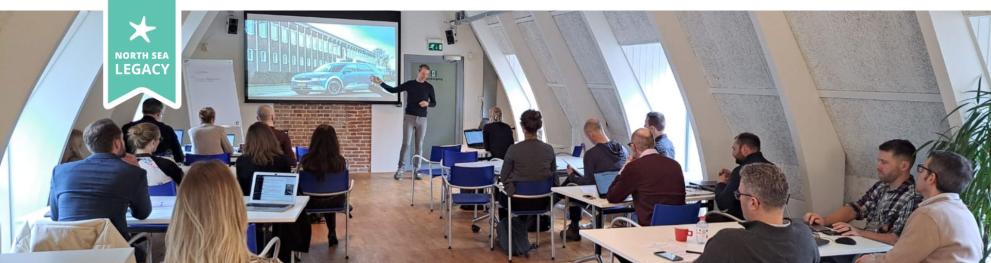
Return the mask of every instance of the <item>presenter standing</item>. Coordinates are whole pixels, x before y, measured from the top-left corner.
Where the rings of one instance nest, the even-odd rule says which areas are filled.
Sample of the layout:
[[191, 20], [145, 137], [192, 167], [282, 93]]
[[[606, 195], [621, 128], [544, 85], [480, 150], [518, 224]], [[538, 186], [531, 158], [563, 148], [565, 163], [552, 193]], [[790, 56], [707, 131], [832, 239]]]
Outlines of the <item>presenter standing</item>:
[[[391, 93], [395, 93], [406, 92], [406, 102], [403, 123], [402, 143], [398, 165], [398, 169], [394, 175], [394, 179], [398, 180], [401, 176], [404, 170], [405, 165], [410, 159], [412, 155], [418, 155], [422, 154], [422, 145], [427, 125], [427, 107], [436, 107], [436, 101], [433, 87], [430, 83], [426, 82], [430, 69], [428, 65], [422, 64], [418, 68], [418, 73], [416, 79], [405, 82], [396, 87], [392, 87], [384, 83], [379, 77], [373, 76], [369, 78], [373, 83], [380, 86], [387, 91]], [[413, 154], [409, 154], [411, 136], [414, 139]], [[413, 172], [415, 179], [420, 179], [416, 172], [417, 167], [414, 167]]]

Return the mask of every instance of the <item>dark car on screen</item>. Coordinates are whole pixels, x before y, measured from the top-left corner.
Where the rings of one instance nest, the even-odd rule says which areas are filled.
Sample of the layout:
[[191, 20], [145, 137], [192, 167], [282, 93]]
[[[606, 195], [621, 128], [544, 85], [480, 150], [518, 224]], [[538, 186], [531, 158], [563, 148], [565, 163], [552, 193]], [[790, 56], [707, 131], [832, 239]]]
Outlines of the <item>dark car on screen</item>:
[[298, 73], [292, 77], [290, 85], [292, 90], [298, 94], [303, 95], [314, 93], [321, 94], [338, 95], [349, 91], [381, 89], [370, 82], [370, 76], [376, 76], [382, 78], [383, 74], [371, 64], [363, 63], [343, 62], [325, 64], [310, 72]]

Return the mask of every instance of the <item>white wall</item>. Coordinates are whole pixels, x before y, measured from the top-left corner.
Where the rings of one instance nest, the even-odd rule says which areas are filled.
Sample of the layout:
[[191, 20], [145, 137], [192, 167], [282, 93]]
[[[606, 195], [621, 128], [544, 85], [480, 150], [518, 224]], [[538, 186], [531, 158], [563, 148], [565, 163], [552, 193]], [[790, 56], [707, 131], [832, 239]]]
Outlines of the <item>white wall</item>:
[[[464, 103], [462, 119], [464, 127], [475, 127], [480, 121], [480, 102], [478, 98], [482, 96], [483, 52], [471, 29], [467, 25], [459, 27], [457, 31], [457, 43], [453, 45], [444, 45], [443, 52], [427, 51], [427, 38], [444, 39], [448, 21], [453, 19], [455, 12], [447, 11], [410, 11], [402, 13], [401, 44], [401, 55], [460, 55], [464, 57], [464, 89], [462, 98]], [[390, 172], [395, 171], [399, 155], [403, 109], [392, 105], [372, 105], [372, 149], [371, 172]], [[404, 80], [411, 77], [405, 76], [400, 76]]]

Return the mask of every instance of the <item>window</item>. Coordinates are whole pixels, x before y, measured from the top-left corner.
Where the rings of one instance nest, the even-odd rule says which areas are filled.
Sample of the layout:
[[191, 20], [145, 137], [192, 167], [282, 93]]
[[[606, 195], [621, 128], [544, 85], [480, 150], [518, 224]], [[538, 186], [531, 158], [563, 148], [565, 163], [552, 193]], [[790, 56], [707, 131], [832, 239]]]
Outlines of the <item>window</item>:
[[255, 33], [255, 28], [254, 30], [255, 22], [254, 20], [253, 20], [246, 20], [245, 23], [245, 31], [247, 35], [254, 35]]
[[291, 32], [291, 36], [290, 38], [293, 45], [297, 45], [297, 42], [298, 34], [296, 30], [292, 30]]
[[626, 45], [622, 46], [627, 59], [642, 90], [642, 96], [646, 99], [649, 109], [627, 113], [631, 126], [641, 127], [647, 111], [655, 111], [664, 114], [666, 124], [665, 133], [675, 146], [676, 160], [683, 165], [684, 174], [687, 181], [699, 181], [703, 179], [698, 151], [688, 113], [683, 97], [672, 72], [660, 42]]
[[283, 28], [282, 31], [282, 38], [281, 38], [283, 43], [289, 43], [289, 30], [285, 28]]
[[287, 65], [289, 64], [289, 60], [288, 55], [281, 55], [283, 56], [282, 58], [283, 64]]
[[[523, 113], [527, 109], [539, 110], [537, 102], [533, 94], [531, 87], [518, 59], [515, 54], [511, 54], [505, 56], [514, 78], [519, 85], [519, 89], [506, 89], [507, 97], [512, 99], [509, 100], [514, 113], [518, 115]], [[523, 138], [523, 129], [516, 129], [518, 138]], [[540, 136], [542, 140], [546, 141], [545, 134], [541, 128]]]
[[246, 53], [247, 59], [247, 61], [254, 61], [254, 49], [248, 49]]
[[273, 41], [278, 41], [279, 39], [279, 27], [277, 24], [273, 23], [271, 27], [271, 39], [275, 40]]
[[265, 22], [259, 22], [259, 27], [258, 25], [259, 34], [258, 32], [259, 37], [263, 38], [267, 38], [268, 26], [269, 25]]
[[982, 55], [984, 56], [985, 65], [991, 62], [991, 14], [986, 16], [973, 16], [969, 18], [971, 23], [972, 32]]
[[258, 55], [259, 57], [259, 61], [262, 62], [267, 62], [267, 52], [263, 50], [261, 50]]
[[279, 57], [280, 59], [278, 52], [276, 52], [272, 54], [272, 62], [276, 64], [280, 63], [279, 62]]

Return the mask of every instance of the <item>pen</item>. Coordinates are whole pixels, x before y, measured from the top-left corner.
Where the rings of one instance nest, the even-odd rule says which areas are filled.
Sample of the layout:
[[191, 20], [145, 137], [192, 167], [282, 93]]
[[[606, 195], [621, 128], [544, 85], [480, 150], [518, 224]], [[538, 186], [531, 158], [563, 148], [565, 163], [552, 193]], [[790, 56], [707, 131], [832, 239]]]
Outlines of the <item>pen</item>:
[[702, 253], [703, 252], [696, 251], [686, 250], [686, 252], [692, 254], [696, 254], [701, 255]]

